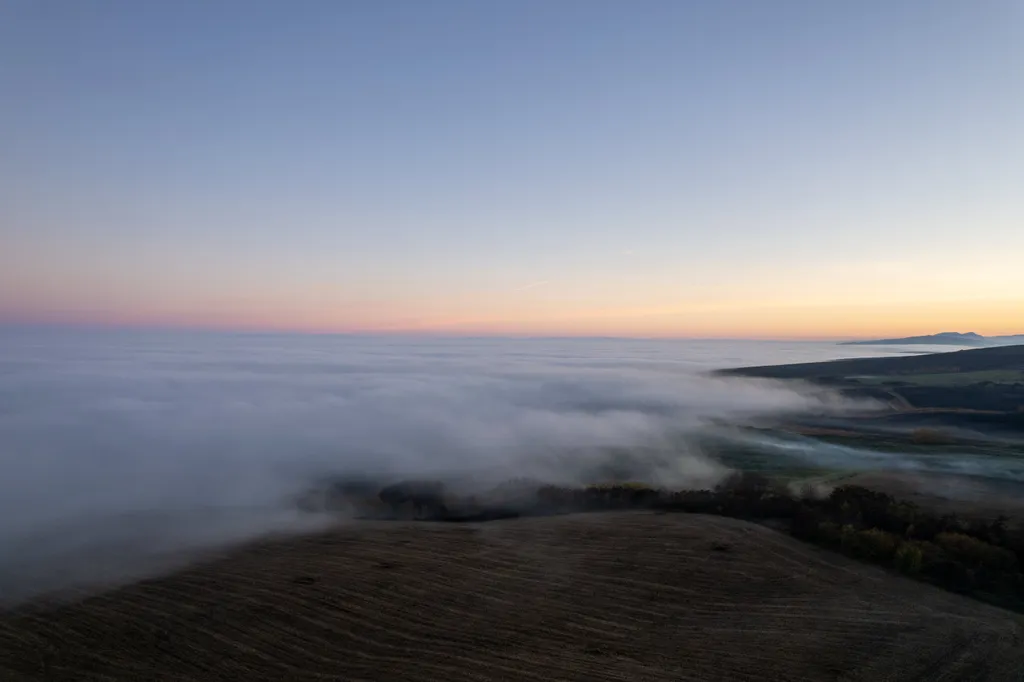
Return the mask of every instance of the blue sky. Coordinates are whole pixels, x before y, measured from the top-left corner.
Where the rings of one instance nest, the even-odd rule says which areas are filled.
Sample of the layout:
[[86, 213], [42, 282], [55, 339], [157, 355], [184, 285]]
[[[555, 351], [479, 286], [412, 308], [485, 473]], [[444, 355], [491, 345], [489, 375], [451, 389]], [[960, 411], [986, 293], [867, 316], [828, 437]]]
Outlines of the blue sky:
[[0, 7], [0, 313], [3, 319], [315, 329], [399, 329], [696, 335], [839, 335], [973, 325], [994, 332], [1024, 327], [1024, 34], [1024, 5], [1015, 1], [716, 2], [573, 0], [556, 1], [168, 2], [10, 0]]

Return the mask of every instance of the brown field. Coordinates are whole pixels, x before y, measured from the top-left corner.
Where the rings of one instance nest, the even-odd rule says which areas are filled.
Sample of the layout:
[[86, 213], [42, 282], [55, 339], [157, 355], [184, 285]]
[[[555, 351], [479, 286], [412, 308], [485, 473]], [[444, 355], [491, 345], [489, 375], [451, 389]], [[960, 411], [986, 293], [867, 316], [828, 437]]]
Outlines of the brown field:
[[730, 519], [697, 515], [615, 512], [468, 524], [357, 522], [314, 536], [257, 544], [165, 578], [151, 580], [54, 609], [25, 608], [0, 616], [0, 680], [711, 680], [1020, 680], [1024, 669], [1024, 622], [1017, 616], [811, 547], [764, 527]]

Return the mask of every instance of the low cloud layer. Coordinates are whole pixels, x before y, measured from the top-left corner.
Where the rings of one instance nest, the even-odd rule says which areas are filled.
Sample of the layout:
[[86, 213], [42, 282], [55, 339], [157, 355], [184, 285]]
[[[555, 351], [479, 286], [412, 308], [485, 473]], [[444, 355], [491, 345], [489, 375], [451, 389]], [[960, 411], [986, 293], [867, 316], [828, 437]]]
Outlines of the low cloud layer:
[[794, 350], [772, 345], [621, 341], [464, 340], [131, 333], [22, 333], [3, 336], [0, 393], [0, 602], [83, 581], [114, 579], [191, 552], [314, 523], [289, 507], [288, 497], [319, 476], [329, 474], [521, 476], [574, 481], [599, 473], [609, 457], [625, 455], [637, 474], [676, 484], [714, 479], [723, 469], [693, 446], [686, 436], [708, 419], [742, 420], [762, 415], [813, 408], [840, 409], [833, 396], [797, 392], [770, 384], [719, 380], [703, 375], [712, 366], [792, 360]]

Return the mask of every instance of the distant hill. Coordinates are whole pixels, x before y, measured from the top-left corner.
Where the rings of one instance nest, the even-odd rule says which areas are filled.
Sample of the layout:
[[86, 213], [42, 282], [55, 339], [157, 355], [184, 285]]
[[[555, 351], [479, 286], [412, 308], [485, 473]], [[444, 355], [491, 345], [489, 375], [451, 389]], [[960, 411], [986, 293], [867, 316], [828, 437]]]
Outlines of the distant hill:
[[956, 332], [943, 332], [938, 334], [900, 338], [844, 342], [839, 345], [944, 345], [985, 347], [986, 346], [1001, 346], [1019, 344], [1024, 344], [1024, 334], [1020, 335], [985, 337], [973, 332], [962, 333]]
[[1024, 345], [1007, 346], [897, 357], [861, 358], [809, 363], [753, 367], [719, 370], [716, 374], [784, 379], [803, 379], [807, 380], [842, 379], [854, 375], [894, 376], [907, 374], [994, 371], [1024, 371]]
[[964, 333], [954, 332], [943, 332], [938, 334], [911, 337], [845, 342], [839, 345], [955, 345], [983, 346], [988, 344], [984, 336], [971, 332]]

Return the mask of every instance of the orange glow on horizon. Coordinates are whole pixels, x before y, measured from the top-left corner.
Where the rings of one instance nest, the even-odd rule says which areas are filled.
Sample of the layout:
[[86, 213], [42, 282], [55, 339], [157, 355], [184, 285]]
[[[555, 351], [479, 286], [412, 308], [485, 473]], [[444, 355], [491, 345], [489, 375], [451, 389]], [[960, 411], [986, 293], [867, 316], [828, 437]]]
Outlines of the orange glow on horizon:
[[427, 306], [418, 314], [407, 306], [378, 310], [357, 309], [339, 310], [329, 305], [255, 306], [220, 306], [205, 310], [189, 309], [120, 311], [111, 307], [37, 315], [19, 315], [24, 320], [55, 323], [202, 328], [229, 330], [293, 331], [303, 333], [400, 333], [462, 335], [662, 337], [667, 338], [829, 339], [889, 338], [930, 334], [947, 331], [974, 332], [987, 336], [1024, 334], [1024, 298], [999, 301], [959, 301], [875, 304], [853, 303], [831, 305], [736, 302], [689, 304], [651, 308], [617, 308], [593, 306], [576, 310], [559, 306], [493, 306], [487, 314], [477, 312], [477, 306], [467, 305], [460, 310], [447, 310], [441, 305]]

